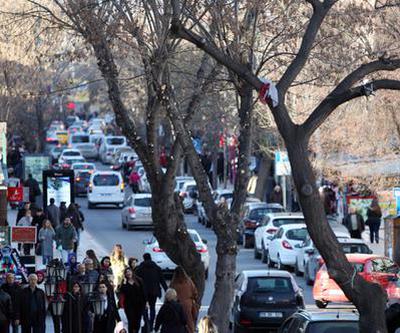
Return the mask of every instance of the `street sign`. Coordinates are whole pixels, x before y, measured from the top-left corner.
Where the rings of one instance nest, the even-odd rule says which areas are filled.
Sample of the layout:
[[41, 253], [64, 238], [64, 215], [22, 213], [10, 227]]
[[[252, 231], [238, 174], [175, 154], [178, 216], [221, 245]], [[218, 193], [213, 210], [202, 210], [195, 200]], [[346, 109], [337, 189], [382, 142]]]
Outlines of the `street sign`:
[[276, 176], [290, 176], [291, 174], [291, 168], [287, 152], [285, 151], [275, 151], [275, 172]]
[[28, 226], [12, 226], [11, 229], [11, 240], [12, 242], [25, 243], [36, 244], [37, 240], [36, 235], [37, 237], [36, 227]]

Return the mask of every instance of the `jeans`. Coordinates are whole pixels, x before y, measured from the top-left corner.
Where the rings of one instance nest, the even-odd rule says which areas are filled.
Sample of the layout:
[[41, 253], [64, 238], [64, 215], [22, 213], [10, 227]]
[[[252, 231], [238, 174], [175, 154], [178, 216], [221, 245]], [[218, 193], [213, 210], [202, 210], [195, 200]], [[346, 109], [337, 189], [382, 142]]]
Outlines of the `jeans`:
[[19, 333], [19, 325], [15, 325], [14, 320], [11, 324], [12, 329], [12, 333]]
[[71, 253], [73, 253], [73, 249], [68, 250], [62, 249], [61, 252], [62, 261], [63, 263], [67, 263], [68, 261], [68, 255]]
[[53, 260], [53, 256], [47, 256], [43, 255], [42, 257], [42, 261], [43, 265], [45, 265], [52, 261]]
[[[150, 327], [151, 331], [153, 328], [155, 317], [156, 310], [155, 310], [157, 298], [157, 296], [152, 295], [148, 295], [148, 300], [150, 316], [149, 315]], [[145, 311], [147, 311], [146, 309]]]
[[369, 225], [370, 233], [370, 242], [373, 243], [374, 243], [374, 239], [376, 243], [379, 243], [379, 235], [380, 223], [372, 223]]
[[77, 249], [79, 245], [80, 241], [80, 229], [76, 228], [77, 240], [74, 244], [74, 252], [77, 253]]

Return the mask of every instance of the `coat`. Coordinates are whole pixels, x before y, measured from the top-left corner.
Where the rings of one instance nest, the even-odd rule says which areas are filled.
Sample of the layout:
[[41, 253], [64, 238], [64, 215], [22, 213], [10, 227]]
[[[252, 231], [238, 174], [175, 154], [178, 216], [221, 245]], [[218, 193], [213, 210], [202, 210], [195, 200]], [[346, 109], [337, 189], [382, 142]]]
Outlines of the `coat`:
[[67, 294], [65, 297], [64, 311], [63, 312], [62, 321], [63, 333], [84, 333], [89, 323], [89, 314], [88, 316], [89, 305], [88, 298], [80, 294]]
[[65, 250], [73, 250], [74, 246], [75, 241], [76, 242], [77, 238], [77, 234], [75, 229], [73, 225], [71, 224], [67, 227], [65, 227], [62, 223], [56, 230], [56, 235], [55, 239], [57, 244], [57, 247], [61, 245], [62, 249]]
[[54, 229], [58, 227], [60, 223], [60, 210], [57, 206], [53, 204], [54, 205], [49, 205], [46, 209], [46, 213], [47, 217], [51, 222], [52, 225]]
[[182, 306], [186, 317], [187, 323], [188, 333], [194, 333], [195, 329], [195, 322], [197, 317], [198, 311], [197, 301], [198, 295], [197, 289], [190, 278], [182, 282], [178, 282], [172, 281], [170, 287], [176, 290], [179, 302]]
[[126, 282], [121, 285], [120, 292], [120, 306], [121, 304], [121, 299], [123, 299], [123, 305], [125, 313], [129, 323], [135, 330], [139, 330], [140, 326], [140, 322], [143, 313], [145, 309], [146, 300], [143, 282], [140, 278], [137, 278], [137, 283], [131, 284]]
[[[363, 232], [365, 229], [365, 225], [363, 217], [360, 214], [356, 213], [357, 219], [357, 227], [356, 231]], [[354, 230], [352, 230], [352, 225], [351, 218], [352, 214], [348, 214], [345, 219], [344, 224], [350, 232]]]
[[93, 329], [93, 333], [114, 333], [117, 322], [121, 321], [116, 305], [114, 297], [108, 296], [107, 302], [108, 304], [107, 308], [102, 316], [95, 316]]
[[10, 321], [13, 317], [12, 303], [10, 295], [6, 293], [3, 289], [0, 289], [0, 322], [6, 322]]
[[55, 238], [55, 232], [53, 229], [41, 228], [39, 232], [39, 236], [38, 238], [41, 243], [41, 247], [42, 255], [45, 256], [49, 256], [53, 257], [53, 242]]
[[143, 262], [136, 268], [135, 272], [137, 276], [141, 277], [143, 281], [146, 294], [146, 299], [152, 296], [161, 297], [161, 285], [165, 292], [168, 288], [166, 283], [161, 269], [155, 262], [149, 260]]
[[366, 225], [371, 226], [375, 225], [380, 226], [381, 221], [382, 213], [378, 213], [370, 209], [368, 209], [367, 214], [367, 218]]
[[33, 218], [29, 216], [25, 216], [23, 217], [19, 220], [18, 221], [16, 225], [19, 226], [32, 226], [32, 222]]
[[161, 333], [185, 333], [187, 332], [185, 328], [187, 323], [185, 314], [182, 307], [179, 303], [174, 301], [170, 302], [167, 301], [163, 304], [158, 313], [156, 319], [155, 327], [155, 331], [158, 331], [161, 326]]
[[15, 283], [11, 284], [5, 283], [1, 286], [1, 289], [7, 293], [11, 297], [12, 309], [12, 316], [11, 316], [13, 320], [19, 320], [20, 316], [19, 312], [20, 310], [20, 296], [22, 288], [19, 285]]
[[[46, 309], [46, 304], [45, 295], [44, 291], [36, 287], [32, 293], [30, 286], [24, 288], [21, 292], [20, 303], [20, 318], [21, 324], [23, 328], [29, 326], [33, 322], [36, 326], [41, 327], [40, 333], [45, 333]], [[35, 301], [36, 305], [36, 311], [33, 310], [32, 305], [32, 297]]]

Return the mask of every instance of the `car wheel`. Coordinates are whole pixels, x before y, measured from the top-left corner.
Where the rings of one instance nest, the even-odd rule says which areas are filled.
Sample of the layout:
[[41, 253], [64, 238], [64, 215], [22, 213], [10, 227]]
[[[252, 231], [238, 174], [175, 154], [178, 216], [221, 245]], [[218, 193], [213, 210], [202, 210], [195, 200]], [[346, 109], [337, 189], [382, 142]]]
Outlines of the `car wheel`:
[[304, 275], [305, 281], [307, 285], [312, 286], [313, 284], [313, 280], [310, 279], [308, 264], [307, 264], [304, 269]]
[[122, 228], [125, 229], [126, 227], [126, 223], [125, 225], [122, 221]]
[[321, 301], [319, 300], [315, 300], [315, 302], [316, 306], [320, 309], [324, 309], [328, 306], [328, 302]]
[[263, 263], [267, 263], [267, 252], [265, 248], [264, 244], [262, 244], [261, 257], [262, 264]]
[[301, 273], [298, 266], [298, 262], [297, 259], [294, 267], [294, 272], [296, 276], [301, 276], [303, 275], [302, 271]]
[[254, 245], [254, 259], [259, 259], [261, 258], [261, 254], [258, 252], [257, 247], [258, 246]]
[[267, 266], [271, 268], [275, 267], [274, 266], [274, 264], [270, 257], [268, 250], [266, 254], [267, 258]]

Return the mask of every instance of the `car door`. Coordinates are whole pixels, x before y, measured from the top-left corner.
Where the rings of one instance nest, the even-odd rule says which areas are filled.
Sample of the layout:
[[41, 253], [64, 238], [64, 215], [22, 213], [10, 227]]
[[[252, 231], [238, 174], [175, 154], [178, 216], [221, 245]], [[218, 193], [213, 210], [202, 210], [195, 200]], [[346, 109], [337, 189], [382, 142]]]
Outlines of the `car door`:
[[239, 308], [240, 303], [240, 299], [243, 293], [242, 289], [243, 287], [244, 280], [244, 276], [243, 273], [239, 273], [235, 279], [234, 286], [235, 284], [234, 293], [234, 299], [232, 309], [233, 318], [235, 318], [238, 314], [240, 307]]
[[268, 222], [268, 218], [269, 217], [265, 216], [261, 219], [260, 226], [256, 228], [254, 236], [255, 238], [255, 247], [259, 250], [261, 250], [262, 246], [263, 234], [265, 233], [266, 225]]
[[269, 249], [269, 254], [271, 259], [275, 262], [277, 261], [277, 256], [280, 244], [281, 239], [284, 233], [284, 229], [280, 228], [276, 234], [273, 238], [270, 244]]

